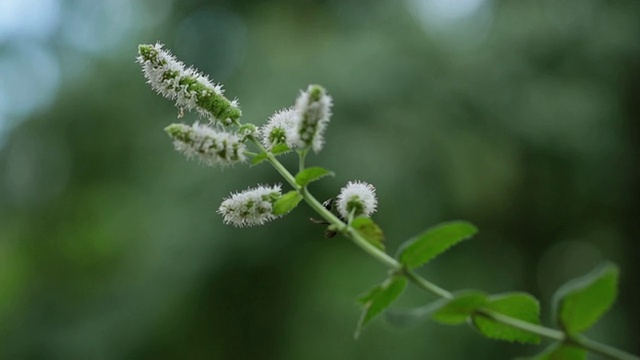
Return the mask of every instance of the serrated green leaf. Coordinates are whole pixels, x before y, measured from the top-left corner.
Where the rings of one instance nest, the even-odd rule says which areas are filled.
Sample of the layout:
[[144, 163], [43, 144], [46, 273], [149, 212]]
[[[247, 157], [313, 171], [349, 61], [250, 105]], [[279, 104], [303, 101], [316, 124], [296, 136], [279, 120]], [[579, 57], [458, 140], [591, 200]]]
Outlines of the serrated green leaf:
[[257, 165], [261, 163], [267, 159], [267, 154], [265, 153], [259, 153], [251, 159], [251, 164], [252, 166]]
[[587, 356], [587, 351], [581, 348], [576, 347], [566, 344], [555, 343], [551, 345], [541, 353], [536, 355], [532, 357], [525, 358], [521, 358], [518, 360], [585, 360]]
[[319, 167], [309, 167], [298, 173], [295, 177], [296, 183], [301, 186], [304, 186], [325, 176], [334, 176], [334, 173], [326, 169]]
[[415, 268], [423, 265], [455, 244], [472, 236], [477, 232], [477, 228], [473, 225], [467, 222], [461, 221], [444, 223], [431, 228], [409, 240], [400, 248], [398, 257], [400, 262], [409, 268]]
[[352, 227], [369, 242], [381, 250], [384, 250], [384, 235], [382, 231], [374, 221], [367, 217], [359, 217], [354, 219], [351, 223], [351, 227]]
[[282, 215], [287, 213], [294, 209], [299, 203], [303, 198], [301, 194], [296, 190], [292, 190], [282, 196], [274, 203], [273, 208], [273, 215]]
[[485, 293], [477, 291], [465, 291], [454, 295], [454, 298], [445, 300], [439, 309], [433, 313], [432, 318], [435, 321], [449, 325], [457, 325], [465, 322], [472, 313], [487, 303], [487, 296]]
[[578, 333], [584, 331], [592, 326], [613, 304], [617, 296], [617, 289], [619, 269], [615, 264], [607, 263], [602, 265], [587, 275], [581, 278], [575, 279], [561, 286], [554, 295], [553, 300], [556, 318], [559, 324], [567, 333], [572, 334]]
[[383, 311], [394, 301], [401, 295], [407, 285], [407, 281], [406, 277], [399, 275], [394, 275], [386, 280], [384, 283], [375, 287], [366, 294], [359, 298], [359, 302], [363, 304], [364, 308], [358, 323], [354, 336], [357, 338], [360, 333], [362, 328], [372, 319]]
[[273, 155], [279, 155], [287, 152], [291, 150], [286, 144], [283, 144], [282, 143], [274, 145], [270, 151]]
[[[487, 304], [483, 308], [524, 321], [535, 324], [540, 324], [539, 315], [540, 310], [538, 300], [528, 294], [515, 292], [490, 297]], [[539, 344], [540, 340], [540, 336], [500, 323], [482, 314], [472, 315], [472, 323], [482, 334], [490, 338], [514, 342]]]

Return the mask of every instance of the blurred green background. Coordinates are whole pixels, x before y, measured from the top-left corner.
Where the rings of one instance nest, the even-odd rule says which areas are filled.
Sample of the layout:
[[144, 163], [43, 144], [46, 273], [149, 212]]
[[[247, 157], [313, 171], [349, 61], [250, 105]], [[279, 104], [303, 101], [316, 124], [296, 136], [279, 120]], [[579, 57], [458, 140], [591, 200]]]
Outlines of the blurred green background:
[[[513, 290], [527, 291], [542, 299], [543, 319], [549, 324], [549, 299], [558, 286], [608, 258], [621, 266], [620, 298], [614, 307], [589, 334], [598, 340], [640, 353], [640, 275], [637, 264], [640, 202], [640, 3], [636, 1], [556, 1], [426, 0], [388, 1], [322, 0], [308, 1], [88, 0], [0, 0], [0, 359], [503, 359], [534, 353], [540, 348], [486, 340], [465, 327], [455, 328], [427, 322], [399, 330], [378, 318], [355, 342], [352, 337], [359, 311], [355, 298], [385, 277], [387, 270], [342, 238], [324, 239], [322, 227], [307, 221], [312, 212], [306, 207], [264, 227], [238, 229], [224, 226], [215, 211], [224, 196], [255, 184], [282, 182], [269, 166], [237, 166], [221, 171], [189, 162], [175, 152], [163, 128], [172, 122], [196, 120], [194, 113], [178, 121], [172, 103], [153, 94], [134, 59], [138, 43], [162, 42], [187, 64], [191, 63], [225, 85], [229, 98], [239, 97], [246, 121], [261, 124], [277, 109], [289, 106], [308, 83], [323, 84], [336, 101], [324, 151], [308, 161], [334, 170], [338, 175], [311, 186], [321, 200], [335, 195], [348, 180], [361, 179], [376, 185], [380, 199], [375, 219], [385, 231], [392, 254], [403, 240], [437, 222], [455, 219], [470, 220], [482, 230], [477, 237], [456, 247], [420, 272], [447, 289], [477, 288], [496, 293]], [[406, 307], [424, 304], [432, 298], [412, 289], [395, 306]]]

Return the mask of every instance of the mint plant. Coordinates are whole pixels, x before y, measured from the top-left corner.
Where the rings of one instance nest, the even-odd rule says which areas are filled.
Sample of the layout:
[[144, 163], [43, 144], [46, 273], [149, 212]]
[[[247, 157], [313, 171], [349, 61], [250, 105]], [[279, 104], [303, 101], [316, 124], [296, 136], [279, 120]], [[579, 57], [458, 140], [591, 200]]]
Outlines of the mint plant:
[[[304, 201], [322, 218], [312, 220], [328, 225], [327, 236], [339, 234], [349, 239], [365, 252], [390, 269], [388, 278], [359, 298], [363, 311], [356, 327], [355, 336], [373, 319], [388, 309], [410, 283], [439, 298], [423, 307], [389, 312], [390, 320], [406, 322], [427, 319], [449, 325], [467, 324], [486, 337], [505, 341], [538, 344], [545, 338], [552, 340], [553, 344], [532, 359], [585, 359], [589, 351], [613, 359], [640, 359], [634, 355], [590, 339], [583, 335], [612, 305], [617, 295], [618, 267], [608, 262], [584, 277], [565, 284], [556, 293], [553, 299], [554, 327], [541, 325], [539, 301], [529, 293], [515, 292], [493, 295], [477, 290], [448, 291], [420, 276], [416, 270], [453, 246], [475, 235], [478, 229], [466, 221], [453, 221], [434, 226], [404, 243], [393, 257], [385, 251], [382, 231], [371, 218], [378, 206], [375, 187], [363, 181], [351, 181], [342, 188], [336, 198], [320, 203], [308, 189], [308, 185], [334, 173], [321, 167], [307, 167], [305, 160], [311, 150], [316, 153], [323, 149], [324, 133], [331, 116], [332, 99], [321, 85], [311, 85], [299, 94], [294, 106], [275, 112], [263, 126], [240, 122], [242, 114], [237, 101], [225, 98], [223, 88], [192, 67], [187, 67], [160, 44], [139, 46], [138, 61], [148, 82], [155, 91], [176, 103], [181, 118], [185, 111], [196, 111], [206, 122], [190, 125], [179, 123], [164, 128], [173, 141], [176, 150], [206, 165], [224, 167], [232, 164], [249, 162], [252, 166], [266, 161], [280, 174], [291, 189], [283, 194], [281, 184], [262, 185], [232, 194], [223, 200], [218, 210], [224, 223], [238, 227], [257, 226], [284, 216]], [[279, 161], [277, 157], [294, 153], [298, 156], [298, 168], [295, 175]]]

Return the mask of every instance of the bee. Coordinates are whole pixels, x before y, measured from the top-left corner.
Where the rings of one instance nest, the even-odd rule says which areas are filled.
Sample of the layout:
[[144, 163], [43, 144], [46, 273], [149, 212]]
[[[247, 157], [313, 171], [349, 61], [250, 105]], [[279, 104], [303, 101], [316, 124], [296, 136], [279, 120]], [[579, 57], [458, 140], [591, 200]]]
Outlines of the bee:
[[[310, 218], [310, 222], [311, 221], [317, 224], [329, 225], [325, 230], [324, 234], [325, 238], [332, 238], [336, 236], [338, 232], [330, 223], [325, 220], [320, 219]], [[334, 198], [330, 198], [322, 203], [324, 208], [331, 212], [343, 221], [345, 220], [334, 210]]]

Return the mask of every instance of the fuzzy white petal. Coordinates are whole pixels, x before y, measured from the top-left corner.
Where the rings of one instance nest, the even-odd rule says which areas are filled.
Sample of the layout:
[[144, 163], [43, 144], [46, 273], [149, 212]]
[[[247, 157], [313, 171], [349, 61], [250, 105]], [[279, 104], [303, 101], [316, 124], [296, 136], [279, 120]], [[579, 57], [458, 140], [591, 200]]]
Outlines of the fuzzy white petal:
[[337, 207], [338, 211], [343, 218], [348, 218], [350, 213], [354, 210], [356, 216], [369, 216], [375, 212], [377, 207], [377, 199], [374, 186], [365, 182], [359, 181], [350, 181], [346, 186], [342, 188], [340, 193], [337, 198]]
[[286, 108], [278, 111], [272, 115], [264, 126], [260, 128], [260, 132], [263, 144], [267, 149], [271, 150], [276, 143], [290, 144], [286, 135], [290, 133], [294, 123], [293, 121], [295, 113], [294, 108]]

